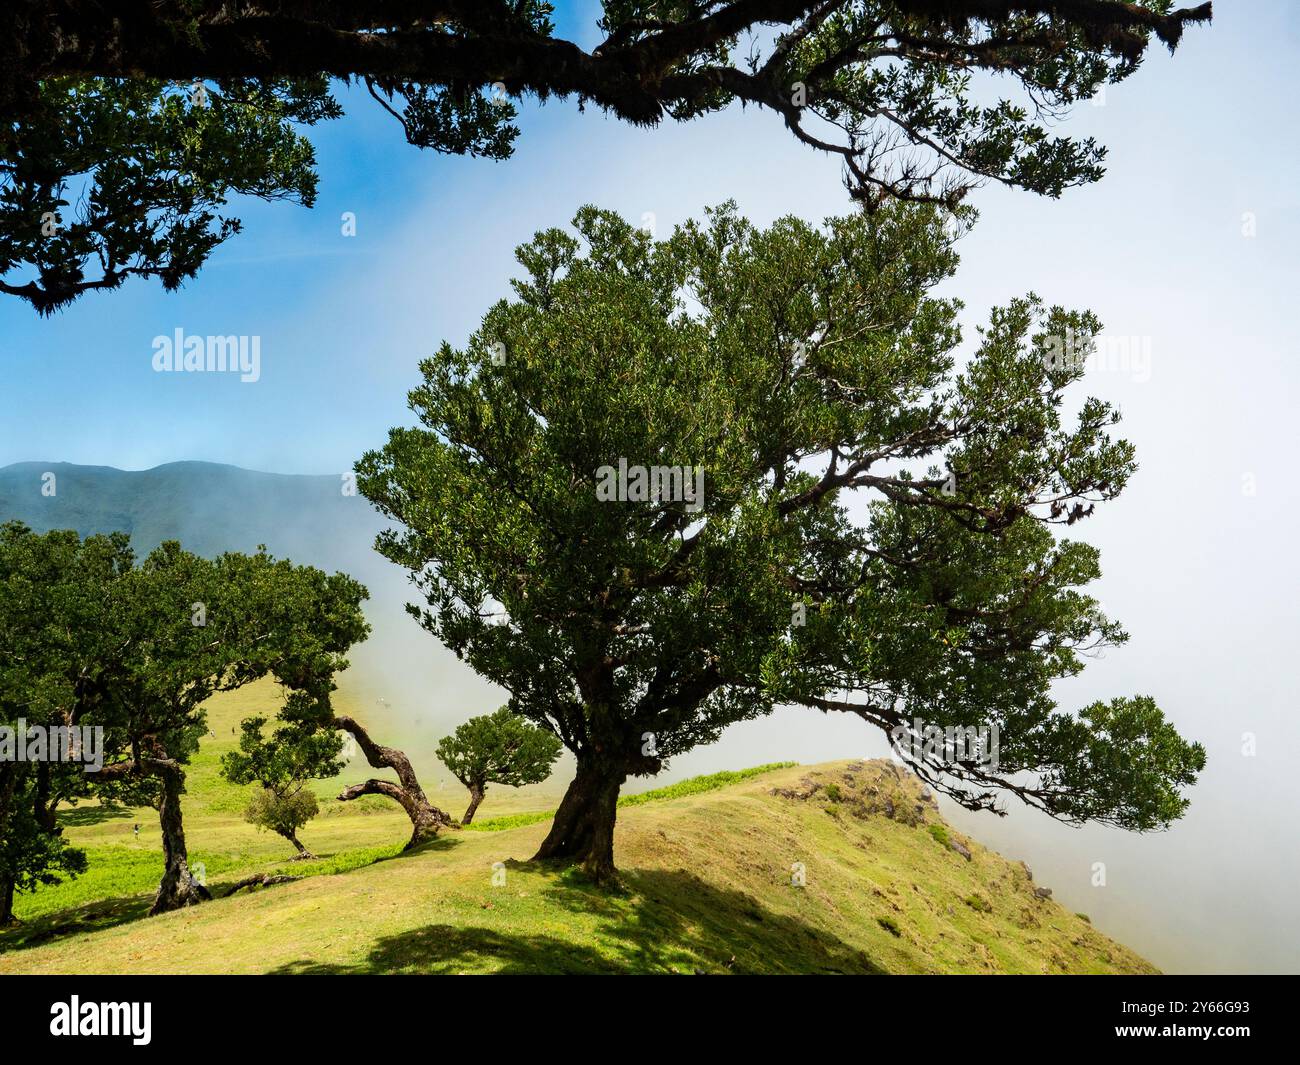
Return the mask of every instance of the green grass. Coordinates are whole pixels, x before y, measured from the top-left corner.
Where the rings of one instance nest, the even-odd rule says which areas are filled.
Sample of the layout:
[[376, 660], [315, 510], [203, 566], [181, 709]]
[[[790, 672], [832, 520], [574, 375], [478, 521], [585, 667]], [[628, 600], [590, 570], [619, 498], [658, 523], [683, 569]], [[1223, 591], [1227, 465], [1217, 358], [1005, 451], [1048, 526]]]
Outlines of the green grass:
[[481, 832], [491, 832], [504, 831], [548, 821], [553, 817], [555, 810], [545, 810], [509, 815], [474, 821], [463, 828], [468, 831]]
[[[364, 765], [339, 778], [311, 782], [322, 811], [300, 834], [318, 859], [300, 862], [283, 839], [245, 824], [242, 816], [251, 787], [234, 786], [220, 774], [221, 756], [236, 746], [240, 719], [255, 714], [273, 716], [279, 696], [272, 684], [259, 684], [209, 703], [209, 733], [186, 769], [186, 790], [183, 802], [191, 865], [218, 896], [239, 879], [262, 872], [301, 878], [342, 873], [400, 854], [409, 836], [409, 823], [394, 802], [374, 795], [343, 804], [335, 799], [341, 782], [374, 772]], [[43, 935], [60, 914], [99, 914], [96, 904], [120, 904], [121, 912], [133, 914], [150, 901], [164, 870], [156, 811], [148, 809], [103, 808], [90, 803], [64, 813], [64, 829], [69, 838], [87, 851], [88, 871], [18, 897], [16, 913], [25, 923], [38, 922], [36, 935]], [[793, 763], [777, 763], [734, 772], [720, 772], [619, 799], [619, 806], [632, 806], [714, 790]], [[550, 821], [554, 808], [501, 815], [465, 826], [471, 831], [498, 832]], [[20, 930], [11, 937], [0, 936], [0, 950], [29, 941], [33, 932]], [[457, 810], [458, 796], [435, 796]], [[512, 789], [493, 788], [488, 793], [493, 801]], [[386, 834], [393, 842], [376, 843], [373, 838]], [[142, 833], [136, 839], [131, 826], [139, 823]], [[346, 712], [359, 713], [344, 697]]]
[[[787, 768], [797, 764], [792, 762], [777, 762], [737, 771], [725, 771], [694, 777], [664, 787], [619, 797], [618, 808], [634, 807], [650, 802], [669, 800], [716, 790], [774, 770]], [[550, 820], [554, 815], [554, 810], [509, 815], [473, 822], [465, 828], [472, 831], [503, 831]]]
[[[145, 916], [162, 867], [156, 812], [80, 809], [65, 820], [65, 831], [91, 858], [87, 875], [19, 898], [20, 928], [0, 933], [0, 973], [299, 973], [437, 972], [694, 973], [1150, 972], [1150, 965], [1053, 901], [1037, 899], [1025, 870], [961, 836], [971, 861], [927, 837], [958, 838], [920, 798], [920, 784], [888, 763], [780, 764], [696, 778], [624, 798], [615, 837], [621, 888], [598, 890], [571, 867], [527, 861], [545, 834], [550, 815], [518, 807], [555, 793], [488, 793], [496, 814], [472, 831], [452, 831], [413, 851], [403, 852], [410, 825], [396, 804], [373, 801], [343, 805], [333, 800], [339, 781], [322, 783], [323, 812], [301, 834], [319, 860], [296, 862], [287, 843], [242, 822], [243, 790], [223, 782], [215, 768], [239, 718], [264, 709], [265, 692], [253, 691], [213, 706], [212, 731], [191, 768], [184, 813], [192, 860], [203, 861], [215, 901], [151, 919]], [[300, 880], [220, 898], [229, 884], [253, 873], [287, 874]], [[824, 815], [834, 787], [836, 817]], [[504, 885], [493, 885], [497, 865], [506, 872]]]
[[695, 777], [664, 787], [619, 798], [619, 808], [637, 806], [645, 803], [677, 798], [704, 793], [739, 783], [773, 771], [797, 766], [795, 762], [776, 762], [737, 771], [723, 771], [708, 775]]

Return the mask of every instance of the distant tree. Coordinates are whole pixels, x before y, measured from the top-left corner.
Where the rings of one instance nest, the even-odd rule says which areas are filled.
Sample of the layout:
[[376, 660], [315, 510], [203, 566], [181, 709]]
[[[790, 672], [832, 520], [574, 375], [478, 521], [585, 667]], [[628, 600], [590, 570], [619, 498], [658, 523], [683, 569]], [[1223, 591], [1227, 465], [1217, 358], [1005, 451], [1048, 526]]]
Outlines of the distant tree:
[[[342, 113], [330, 93], [329, 78], [354, 79], [397, 118], [409, 143], [441, 152], [506, 158], [517, 135], [515, 99], [575, 98], [637, 125], [698, 118], [738, 102], [774, 112], [798, 142], [841, 159], [851, 193], [872, 203], [887, 195], [955, 203], [976, 182], [991, 180], [1053, 196], [1102, 174], [1104, 147], [1052, 133], [1052, 119], [1137, 69], [1153, 36], [1173, 50], [1187, 25], [1210, 20], [1211, 4], [1176, 10], [1164, 0], [605, 0], [599, 27], [605, 39], [589, 51], [553, 35], [550, 5], [542, 0], [437, 0], [413, 5], [382, 2], [266, 4], [252, 0], [133, 0], [104, 4], [9, 0], [0, 11], [0, 286], [48, 314], [90, 289], [119, 287], [128, 276], [158, 277], [169, 290], [193, 275], [214, 247], [239, 230], [239, 221], [218, 211], [232, 193], [311, 204], [316, 185], [311, 148], [296, 129]], [[989, 89], [993, 78], [1012, 88], [1004, 97]]]
[[726, 726], [789, 704], [852, 714], [882, 729], [997, 727], [1001, 735], [998, 763], [953, 760], [918, 743], [903, 754], [930, 784], [973, 809], [992, 809], [1001, 790], [1068, 822], [1098, 821], [1141, 831], [1165, 826], [1182, 814], [1205, 751], [1182, 740], [1149, 698], [1119, 699], [1072, 714], [1056, 711], [1050, 685], [1081, 670], [1083, 653], [1127, 638], [1079, 588], [1100, 575], [1097, 549], [1053, 534], [1120, 493], [1135, 468], [1133, 446], [1108, 434], [1119, 415], [1097, 398], [1064, 404], [1081, 377], [1096, 318], [1023, 298], [993, 312], [968, 363], [957, 369], [958, 302], [931, 294], [956, 268], [952, 219], [940, 208], [896, 202], [816, 227], [791, 217], [757, 230], [728, 205], [658, 241], [612, 213], [584, 207], [570, 230], [546, 229], [516, 251], [524, 272], [460, 351], [446, 343], [421, 364], [422, 382], [409, 396], [418, 426], [392, 429], [387, 445], [357, 463], [359, 488], [397, 526], [379, 535], [377, 549], [409, 572], [426, 601], [412, 615], [483, 676], [510, 692], [510, 709], [557, 735], [575, 755], [578, 769], [536, 857], [579, 859], [596, 879], [611, 877], [617, 796], [627, 776], [656, 774], [669, 758], [716, 739]]
[[469, 824], [484, 797], [488, 785], [493, 783], [516, 787], [542, 782], [549, 776], [561, 748], [561, 741], [551, 732], [540, 728], [514, 715], [506, 705], [489, 715], [475, 717], [457, 727], [453, 735], [442, 738], [437, 749], [438, 758], [470, 792], [470, 802], [461, 824]]
[[244, 813], [245, 819], [254, 826], [275, 832], [293, 844], [300, 859], [314, 859], [315, 855], [306, 848], [297, 837], [297, 831], [319, 814], [319, 805], [314, 793], [300, 786], [297, 790], [280, 790], [269, 788], [259, 788], [250, 797]]
[[315, 796], [306, 786], [310, 779], [331, 777], [343, 768], [344, 763], [339, 757], [344, 742], [337, 732], [294, 725], [280, 726], [270, 738], [263, 736], [267, 718], [255, 717], [243, 720], [239, 750], [225, 754], [222, 759], [222, 773], [235, 784], [255, 783], [261, 786], [250, 798], [244, 816], [249, 823], [279, 834], [293, 845], [302, 859], [314, 857], [297, 837], [297, 831], [319, 813], [319, 806]]

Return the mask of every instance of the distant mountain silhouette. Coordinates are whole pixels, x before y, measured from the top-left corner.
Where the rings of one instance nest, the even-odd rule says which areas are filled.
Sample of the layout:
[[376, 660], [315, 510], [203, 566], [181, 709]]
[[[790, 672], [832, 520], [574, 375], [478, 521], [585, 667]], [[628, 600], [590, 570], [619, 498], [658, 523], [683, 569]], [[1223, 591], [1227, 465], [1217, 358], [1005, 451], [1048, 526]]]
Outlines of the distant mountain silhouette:
[[[227, 551], [251, 551], [263, 543], [275, 555], [326, 568], [357, 572], [387, 565], [372, 549], [375, 535], [385, 522], [361, 495], [344, 495], [342, 477], [263, 473], [222, 464], [190, 461], [165, 464], [145, 471], [125, 471], [110, 467], [29, 461], [0, 468], [0, 521], [18, 519], [39, 532], [68, 527], [84, 535], [121, 531], [128, 533], [138, 554], [144, 555], [166, 539], [179, 540], [186, 549], [208, 557]], [[42, 494], [46, 474], [54, 474], [54, 495]]]

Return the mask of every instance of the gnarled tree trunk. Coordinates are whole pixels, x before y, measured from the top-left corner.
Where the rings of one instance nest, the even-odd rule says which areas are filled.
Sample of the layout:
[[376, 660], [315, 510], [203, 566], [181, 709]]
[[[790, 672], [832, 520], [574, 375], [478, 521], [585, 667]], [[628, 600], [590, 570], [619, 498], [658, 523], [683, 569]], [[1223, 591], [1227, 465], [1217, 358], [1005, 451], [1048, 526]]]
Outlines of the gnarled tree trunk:
[[469, 786], [471, 798], [466, 811], [461, 821], [462, 826], [470, 824], [476, 811], [485, 795], [485, 786], [480, 784], [474, 784]]
[[317, 857], [304, 846], [293, 831], [282, 832], [278, 833], [293, 845], [298, 853], [297, 858], [303, 860], [311, 860]]
[[566, 859], [581, 861], [583, 871], [599, 884], [614, 881], [613, 841], [619, 791], [629, 774], [627, 764], [588, 752], [579, 752], [576, 773], [555, 815], [552, 827], [533, 860]]
[[204, 884], [195, 879], [189, 867], [180, 801], [183, 790], [184, 773], [175, 762], [153, 759], [146, 764], [159, 775], [162, 785], [162, 797], [159, 809], [165, 860], [164, 874], [149, 915], [153, 915], [210, 900], [212, 896]]
[[353, 736], [365, 754], [370, 765], [376, 768], [391, 768], [397, 773], [400, 784], [374, 779], [347, 787], [338, 797], [340, 801], [349, 801], [366, 794], [384, 795], [399, 803], [406, 812], [413, 825], [413, 834], [407, 845], [408, 849], [435, 837], [440, 829], [455, 823], [449, 815], [429, 802], [419, 783], [408, 758], [400, 750], [375, 743], [362, 726], [351, 717], [341, 716], [334, 719], [335, 726]]

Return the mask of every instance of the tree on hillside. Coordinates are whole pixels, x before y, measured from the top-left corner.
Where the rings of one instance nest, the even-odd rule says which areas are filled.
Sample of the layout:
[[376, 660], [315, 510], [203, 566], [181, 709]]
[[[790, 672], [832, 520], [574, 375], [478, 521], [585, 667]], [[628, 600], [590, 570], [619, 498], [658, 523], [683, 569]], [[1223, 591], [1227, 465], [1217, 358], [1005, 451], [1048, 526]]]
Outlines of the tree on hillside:
[[293, 845], [302, 859], [314, 857], [297, 837], [297, 831], [320, 812], [315, 795], [305, 787], [310, 779], [331, 777], [344, 767], [339, 756], [344, 743], [337, 732], [294, 725], [281, 725], [270, 738], [263, 735], [267, 718], [255, 717], [242, 721], [239, 749], [222, 756], [222, 773], [235, 784], [260, 784], [249, 800], [244, 816], [251, 824], [277, 833]]
[[437, 748], [438, 758], [470, 792], [470, 802], [461, 824], [470, 824], [489, 784], [493, 783], [516, 787], [542, 782], [549, 776], [561, 748], [561, 741], [550, 731], [539, 728], [515, 715], [505, 705], [492, 714], [475, 717], [457, 727], [453, 734], [442, 739]]
[[154, 775], [161, 784], [160, 818], [166, 869], [152, 912], [189, 905], [208, 896], [189, 870], [181, 807], [185, 765], [207, 730], [204, 704], [214, 693], [235, 690], [262, 677], [273, 676], [287, 691], [283, 715], [328, 715], [334, 674], [347, 666], [345, 652], [369, 632], [359, 606], [368, 593], [352, 578], [278, 560], [261, 551], [252, 555], [226, 553], [213, 560], [199, 558], [172, 542], [162, 544], [128, 575], [117, 601], [127, 650], [122, 677], [114, 685], [105, 715], [125, 731], [131, 744], [127, 756], [102, 771], [107, 778], [116, 773]]
[[259, 788], [250, 797], [244, 812], [245, 820], [256, 827], [274, 832], [292, 843], [298, 853], [297, 858], [304, 860], [313, 859], [317, 856], [307, 849], [297, 837], [297, 831], [319, 814], [319, 805], [315, 795], [300, 785], [296, 790], [282, 790], [271, 788]]
[[366, 795], [379, 795], [393, 800], [401, 806], [412, 823], [412, 835], [405, 848], [410, 849], [435, 838], [440, 830], [455, 824], [452, 817], [429, 801], [409, 759], [401, 750], [376, 743], [359, 723], [350, 717], [340, 716], [321, 720], [323, 725], [349, 731], [373, 768], [392, 769], [398, 777], [398, 783], [376, 777], [347, 787], [338, 796], [339, 801], [351, 801]]
[[186, 764], [206, 730], [204, 704], [209, 697], [270, 675], [286, 690], [281, 737], [324, 732], [300, 739], [311, 765], [337, 747], [336, 728], [347, 728], [349, 718], [334, 719], [331, 706], [334, 673], [346, 667], [345, 651], [369, 632], [360, 608], [367, 591], [351, 578], [272, 558], [263, 551], [204, 559], [166, 542], [136, 566], [125, 535], [81, 538], [68, 530], [39, 535], [14, 522], [0, 528], [0, 645], [14, 650], [0, 665], [0, 720], [103, 729], [103, 766], [91, 774], [76, 765], [47, 762], [0, 765], [0, 897], [83, 866], [81, 858], [59, 841], [57, 807], [84, 797], [158, 806], [164, 846], [164, 872], [152, 913], [200, 902], [209, 894], [190, 870], [182, 814]]
[[924, 779], [973, 809], [991, 809], [1002, 790], [1069, 822], [1093, 820], [1146, 831], [1178, 818], [1205, 752], [1181, 739], [1149, 698], [1119, 699], [1072, 714], [1056, 711], [1049, 685], [1081, 670], [1083, 653], [1127, 638], [1079, 588], [1100, 575], [1094, 547], [1053, 535], [1052, 526], [1073, 526], [1121, 491], [1135, 467], [1133, 446], [1108, 434], [1118, 416], [1106, 402], [1082, 398], [1067, 425], [1065, 398], [1084, 366], [1057, 343], [1096, 334], [1096, 319], [1022, 298], [994, 311], [967, 366], [956, 366], [958, 303], [930, 292], [955, 269], [954, 232], [941, 208], [896, 202], [816, 227], [790, 217], [758, 230], [727, 205], [657, 241], [612, 213], [584, 207], [569, 230], [546, 229], [516, 252], [524, 273], [461, 351], [446, 344], [421, 364], [422, 382], [409, 396], [419, 427], [392, 429], [387, 445], [357, 463], [361, 491], [398, 525], [378, 538], [377, 549], [408, 571], [426, 601], [412, 615], [483, 676], [510, 691], [510, 709], [554, 733], [576, 755], [577, 771], [537, 857], [578, 858], [597, 879], [612, 875], [616, 798], [627, 776], [656, 774], [669, 758], [716, 739], [728, 724], [765, 715], [780, 703], [853, 714], [883, 729], [997, 727], [1000, 762], [954, 761], [919, 745], [904, 755]]
[[[438, 0], [420, 4], [303, 2], [290, 5], [208, 0], [95, 4], [11, 0], [0, 12], [0, 103], [6, 118], [0, 140], [0, 288], [48, 314], [90, 289], [119, 287], [128, 276], [158, 277], [169, 290], [194, 275], [213, 248], [238, 230], [239, 220], [219, 212], [231, 192], [311, 204], [315, 188], [312, 151], [297, 129], [341, 114], [328, 79], [357, 81], [397, 119], [409, 143], [441, 152], [506, 158], [517, 135], [515, 99], [573, 98], [637, 125], [698, 118], [737, 102], [770, 110], [803, 145], [841, 158], [851, 193], [872, 203], [886, 195], [957, 202], [972, 184], [989, 179], [1052, 196], [1100, 176], [1105, 150], [1094, 142], [1053, 135], [1050, 120], [1137, 69], [1153, 35], [1172, 50], [1188, 25], [1210, 20], [1211, 4], [1176, 10], [1165, 0], [605, 0], [599, 27], [605, 38], [589, 51], [556, 36], [544, 0]], [[1013, 90], [1002, 97], [990, 89], [990, 77]]]

